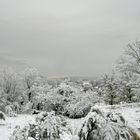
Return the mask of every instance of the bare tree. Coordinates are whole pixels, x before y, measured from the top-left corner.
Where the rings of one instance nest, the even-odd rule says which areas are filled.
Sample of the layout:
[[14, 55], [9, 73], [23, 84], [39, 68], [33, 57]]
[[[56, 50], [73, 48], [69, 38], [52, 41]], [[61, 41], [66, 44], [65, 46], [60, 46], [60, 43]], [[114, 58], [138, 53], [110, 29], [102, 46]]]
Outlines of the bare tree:
[[18, 75], [10, 68], [3, 68], [2, 70], [1, 68], [0, 75], [0, 81], [1, 79], [0, 85], [1, 91], [5, 97], [7, 101], [11, 102], [15, 101], [15, 98], [19, 97], [17, 96], [19, 93], [18, 79]]
[[125, 48], [124, 56], [121, 57], [118, 62], [117, 69], [122, 72], [130, 72], [140, 75], [140, 41], [135, 41], [134, 43], [130, 44], [128, 44], [126, 50]]
[[131, 102], [132, 102], [133, 98], [135, 95], [135, 90], [139, 88], [140, 87], [139, 83], [140, 83], [139, 79], [140, 73], [140, 41], [135, 41], [134, 43], [130, 44], [128, 44], [124, 52], [124, 54], [119, 60], [117, 64], [117, 70], [120, 72], [121, 76], [121, 86], [123, 90], [122, 91], [122, 96], [124, 100], [126, 96], [126, 101]]

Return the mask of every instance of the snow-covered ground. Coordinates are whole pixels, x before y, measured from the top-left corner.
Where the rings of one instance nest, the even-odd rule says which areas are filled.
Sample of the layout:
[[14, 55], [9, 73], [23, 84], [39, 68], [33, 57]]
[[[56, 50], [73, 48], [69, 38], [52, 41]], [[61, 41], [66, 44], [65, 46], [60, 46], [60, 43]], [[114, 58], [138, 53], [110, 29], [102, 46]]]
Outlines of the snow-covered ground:
[[[132, 127], [140, 136], [140, 104], [124, 104], [126, 105], [122, 105], [108, 106], [100, 105], [100, 107], [104, 110], [108, 112], [109, 111], [118, 112], [122, 114], [128, 123], [129, 126]], [[35, 121], [35, 115], [18, 115], [18, 117], [10, 117], [12, 118], [7, 117], [5, 122], [0, 122], [0, 140], [9, 140], [9, 137], [13, 131], [16, 125], [19, 125], [21, 127], [25, 126], [26, 124], [31, 123]], [[71, 127], [72, 133], [73, 136], [69, 136], [67, 135], [63, 136], [63, 139], [66, 140], [76, 140], [77, 138], [77, 136], [76, 136], [81, 126], [82, 122], [85, 119], [67, 119], [68, 122]]]
[[18, 117], [7, 117], [5, 122], [1, 121], [0, 124], [1, 124], [0, 127], [0, 140], [9, 140], [9, 138], [13, 131], [16, 126], [19, 125], [21, 128], [25, 126], [26, 124], [35, 122], [35, 116], [31, 115], [18, 115]]

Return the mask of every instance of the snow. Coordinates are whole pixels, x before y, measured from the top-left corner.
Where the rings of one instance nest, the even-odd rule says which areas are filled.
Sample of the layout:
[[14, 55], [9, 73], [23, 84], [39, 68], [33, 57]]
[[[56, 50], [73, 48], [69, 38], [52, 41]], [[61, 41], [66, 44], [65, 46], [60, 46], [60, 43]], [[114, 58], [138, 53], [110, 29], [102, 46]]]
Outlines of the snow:
[[[129, 126], [132, 128], [140, 135], [140, 104], [126, 104], [122, 105], [113, 105], [115, 106], [97, 105], [100, 107], [105, 111], [107, 112], [111, 111], [121, 113], [126, 120]], [[5, 122], [0, 122], [0, 140], [9, 140], [9, 137], [12, 133], [16, 125], [18, 125], [22, 128], [23, 127], [29, 123], [34, 123], [36, 115], [19, 115], [16, 117], [7, 117]], [[64, 133], [62, 137], [62, 140], [77, 140], [78, 138], [78, 132], [81, 126], [83, 121], [84, 121], [84, 118], [80, 119], [72, 119], [66, 118], [69, 125], [70, 125], [71, 129], [71, 135], [69, 134]]]
[[128, 126], [129, 126], [140, 135], [140, 104], [135, 103], [131, 104], [126, 104], [120, 105], [108, 106], [110, 105], [106, 106], [99, 106], [106, 111], [121, 113], [123, 117], [124, 117], [127, 122]]
[[18, 125], [22, 128], [23, 127], [29, 123], [31, 123], [35, 122], [35, 116], [31, 115], [33, 116], [29, 115], [18, 115], [18, 117], [7, 117], [5, 123], [2, 125], [0, 125], [0, 140], [9, 140], [9, 138], [13, 131], [16, 126]]

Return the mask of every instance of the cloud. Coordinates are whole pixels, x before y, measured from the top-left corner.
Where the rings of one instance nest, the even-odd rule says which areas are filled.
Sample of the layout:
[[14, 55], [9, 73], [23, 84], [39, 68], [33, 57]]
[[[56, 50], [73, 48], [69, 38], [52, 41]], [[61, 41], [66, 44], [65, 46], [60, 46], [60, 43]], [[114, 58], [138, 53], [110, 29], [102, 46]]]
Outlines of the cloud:
[[19, 58], [17, 59], [14, 58], [9, 56], [6, 56], [6, 54], [0, 54], [0, 66], [6, 66], [14, 68], [16, 70], [22, 70], [22, 69], [27, 67], [28, 66], [25, 60], [20, 60]]
[[83, 0], [69, 0], [71, 1], [63, 0], [50, 0], [52, 1], [44, 0], [39, 1], [37, 0], [26, 0], [22, 1], [16, 0], [0, 0], [0, 52], [5, 52], [9, 54], [4, 56], [0, 59], [0, 63], [11, 65], [18, 68], [24, 65], [28, 65], [36, 67], [44, 74], [52, 76], [63, 75], [73, 75], [92, 76], [111, 71], [114, 63], [122, 53], [125, 46], [133, 41], [140, 36], [140, 19], [139, 17], [140, 13], [140, 0], [127, 1], [129, 0], [110, 0], [106, 1], [98, 0], [91, 0], [87, 1]]

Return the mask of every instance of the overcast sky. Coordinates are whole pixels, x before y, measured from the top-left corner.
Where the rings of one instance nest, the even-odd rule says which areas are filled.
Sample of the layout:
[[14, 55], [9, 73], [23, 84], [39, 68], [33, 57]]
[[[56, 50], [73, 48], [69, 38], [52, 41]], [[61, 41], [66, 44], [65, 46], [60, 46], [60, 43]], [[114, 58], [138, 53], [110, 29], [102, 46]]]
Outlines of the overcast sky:
[[107, 73], [111, 71], [115, 62], [123, 52], [124, 48], [127, 44], [140, 39], [140, 0], [0, 0], [0, 65], [7, 65], [20, 70], [28, 66], [32, 66], [38, 68], [40, 72], [50, 77], [65, 76], [95, 76], [103, 73]]

